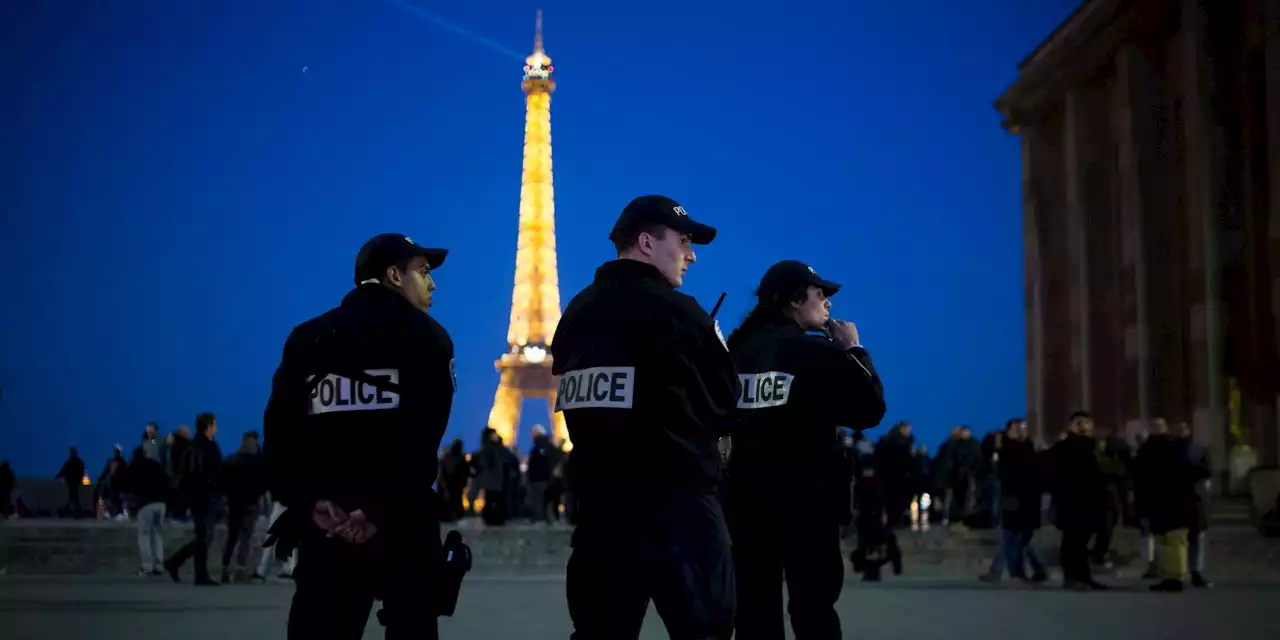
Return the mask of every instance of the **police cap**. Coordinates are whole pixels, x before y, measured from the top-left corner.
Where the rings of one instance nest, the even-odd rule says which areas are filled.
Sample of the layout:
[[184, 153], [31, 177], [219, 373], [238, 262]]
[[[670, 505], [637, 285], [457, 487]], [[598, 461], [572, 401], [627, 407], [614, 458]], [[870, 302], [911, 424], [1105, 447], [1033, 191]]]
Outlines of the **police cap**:
[[394, 266], [412, 258], [420, 256], [425, 258], [429, 269], [438, 268], [445, 260], [448, 253], [446, 249], [421, 247], [406, 235], [392, 233], [385, 233], [374, 236], [363, 245], [356, 258], [354, 281], [358, 284], [367, 280], [381, 277], [388, 267]]
[[705, 245], [711, 243], [717, 235], [717, 231], [714, 227], [694, 221], [679, 203], [668, 197], [657, 195], [646, 195], [635, 198], [624, 208], [609, 237], [615, 243], [627, 235], [637, 233], [646, 227], [656, 225], [668, 227], [681, 234], [689, 234], [694, 244]]
[[757, 295], [763, 298], [789, 296], [811, 285], [818, 287], [829, 297], [834, 295], [841, 289], [841, 285], [821, 278], [813, 268], [804, 263], [793, 260], [783, 260], [770, 267], [764, 275], [757, 290]]

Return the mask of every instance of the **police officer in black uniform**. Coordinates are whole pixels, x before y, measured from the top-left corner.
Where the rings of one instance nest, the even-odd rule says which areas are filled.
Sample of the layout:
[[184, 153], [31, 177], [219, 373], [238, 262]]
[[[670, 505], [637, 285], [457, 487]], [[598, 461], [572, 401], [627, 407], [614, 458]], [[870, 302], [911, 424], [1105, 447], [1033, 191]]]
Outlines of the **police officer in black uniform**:
[[834, 608], [844, 581], [839, 529], [849, 521], [850, 477], [852, 471], [837, 428], [865, 429], [879, 424], [886, 410], [881, 383], [853, 323], [829, 319], [830, 299], [841, 286], [823, 279], [809, 266], [791, 260], [776, 263], [766, 272], [757, 291], [758, 303], [727, 341], [742, 382], [726, 480], [726, 505], [732, 534], [739, 604], [736, 638], [784, 639], [781, 585], [785, 574], [792, 626], [797, 638], [840, 638], [840, 620]]
[[421, 247], [404, 235], [384, 233], [369, 240], [356, 256], [355, 287], [337, 307], [296, 327], [287, 339], [264, 418], [265, 453], [274, 497], [289, 509], [272, 529], [277, 536], [298, 543], [300, 561], [288, 626], [290, 640], [361, 638], [375, 598], [383, 601], [380, 617], [388, 639], [437, 637], [437, 589], [443, 561], [435, 498], [423, 480], [436, 478], [438, 447], [448, 421], [455, 385], [453, 342], [443, 327], [427, 314], [435, 287], [431, 272], [444, 262], [447, 250]]
[[571, 455], [579, 512], [567, 574], [567, 600], [577, 640], [637, 638], [651, 598], [672, 639], [729, 638], [735, 606], [733, 568], [726, 524], [717, 497], [721, 461], [717, 447], [717, 432], [732, 413], [738, 390], [736, 373], [717, 326], [693, 298], [676, 291], [696, 257], [693, 246], [711, 243], [717, 230], [692, 220], [680, 204], [664, 196], [641, 196], [626, 206], [610, 236], [619, 257], [598, 267], [594, 281], [568, 304], [552, 341], [553, 373], [559, 377], [556, 409], [563, 411], [574, 447]]

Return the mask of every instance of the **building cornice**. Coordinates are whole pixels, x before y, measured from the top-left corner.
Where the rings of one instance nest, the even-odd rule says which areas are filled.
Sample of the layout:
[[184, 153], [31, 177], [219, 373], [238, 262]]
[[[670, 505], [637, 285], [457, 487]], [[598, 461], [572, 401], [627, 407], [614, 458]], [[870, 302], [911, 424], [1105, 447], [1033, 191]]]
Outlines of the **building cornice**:
[[1115, 51], [1132, 29], [1132, 23], [1141, 14], [1150, 15], [1151, 9], [1161, 14], [1159, 5], [1176, 6], [1175, 0], [1089, 0], [1070, 16], [1018, 66], [1018, 77], [995, 102], [995, 107], [1005, 117], [1004, 126], [1016, 132], [1019, 126], [1035, 120], [1042, 112], [1045, 105], [1059, 103], [1070, 85], [1093, 74], [1101, 66], [1109, 63]]

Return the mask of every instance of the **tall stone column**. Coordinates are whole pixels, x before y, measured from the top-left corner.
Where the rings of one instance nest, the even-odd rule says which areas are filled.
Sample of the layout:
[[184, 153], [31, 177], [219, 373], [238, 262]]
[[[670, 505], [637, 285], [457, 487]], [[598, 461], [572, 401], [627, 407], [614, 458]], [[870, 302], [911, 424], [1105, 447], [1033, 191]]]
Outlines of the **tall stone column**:
[[1034, 181], [1035, 161], [1035, 139], [1038, 129], [1023, 127], [1021, 133], [1023, 205], [1024, 265], [1024, 288], [1027, 337], [1027, 392], [1028, 422], [1037, 437], [1045, 437], [1045, 332], [1045, 304], [1046, 288], [1041, 241], [1040, 215], [1039, 204]]
[[1124, 318], [1124, 351], [1126, 386], [1132, 396], [1126, 404], [1129, 408], [1125, 430], [1132, 435], [1143, 428], [1152, 416], [1152, 393], [1149, 290], [1145, 227], [1148, 211], [1155, 203], [1147, 194], [1153, 184], [1150, 154], [1155, 145], [1150, 109], [1149, 66], [1143, 54], [1135, 45], [1127, 44], [1117, 53], [1115, 93], [1112, 103], [1118, 147], [1118, 180], [1121, 239], [1121, 293]]
[[[1280, 0], [1266, 0], [1267, 14], [1267, 39], [1265, 45], [1265, 96], [1266, 130], [1268, 154], [1268, 183], [1269, 187], [1267, 237], [1270, 261], [1272, 314], [1276, 335], [1276, 343], [1280, 345]], [[1280, 393], [1275, 398], [1271, 438], [1263, 440], [1274, 444], [1274, 450], [1264, 453], [1264, 460], [1274, 462], [1280, 459]]]
[[1183, 34], [1182, 41], [1183, 98], [1186, 147], [1187, 216], [1189, 240], [1187, 258], [1190, 321], [1188, 341], [1188, 387], [1193, 426], [1197, 440], [1207, 444], [1215, 472], [1225, 469], [1226, 457], [1225, 383], [1223, 372], [1222, 308], [1220, 282], [1218, 191], [1221, 187], [1220, 150], [1211, 107], [1212, 66], [1206, 52], [1206, 38], [1203, 0], [1183, 0], [1181, 9]]
[[1071, 357], [1070, 362], [1077, 394], [1072, 398], [1078, 408], [1089, 410], [1091, 401], [1091, 392], [1089, 287], [1085, 213], [1086, 204], [1082, 172], [1082, 129], [1084, 117], [1081, 103], [1082, 97], [1078, 90], [1072, 89], [1066, 95], [1064, 110], [1063, 139], [1063, 156], [1068, 252], [1070, 268], [1070, 297]]

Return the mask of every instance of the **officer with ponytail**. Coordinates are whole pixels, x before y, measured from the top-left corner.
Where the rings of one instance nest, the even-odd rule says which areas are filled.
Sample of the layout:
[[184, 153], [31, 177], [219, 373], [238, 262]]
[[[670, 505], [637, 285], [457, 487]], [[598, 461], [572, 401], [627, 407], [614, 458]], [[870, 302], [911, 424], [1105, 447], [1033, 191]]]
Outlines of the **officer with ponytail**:
[[853, 323], [830, 318], [831, 299], [840, 289], [840, 285], [823, 279], [807, 264], [789, 260], [774, 264], [763, 277], [757, 291], [758, 303], [727, 340], [741, 383], [724, 492], [737, 580], [738, 612], [735, 623], [739, 640], [785, 638], [781, 586], [784, 574], [789, 594], [789, 611], [796, 638], [840, 638], [840, 619], [834, 607], [842, 589], [844, 572], [839, 530], [849, 522], [850, 468], [838, 431], [840, 426], [860, 430], [878, 425], [886, 410], [881, 382]]

